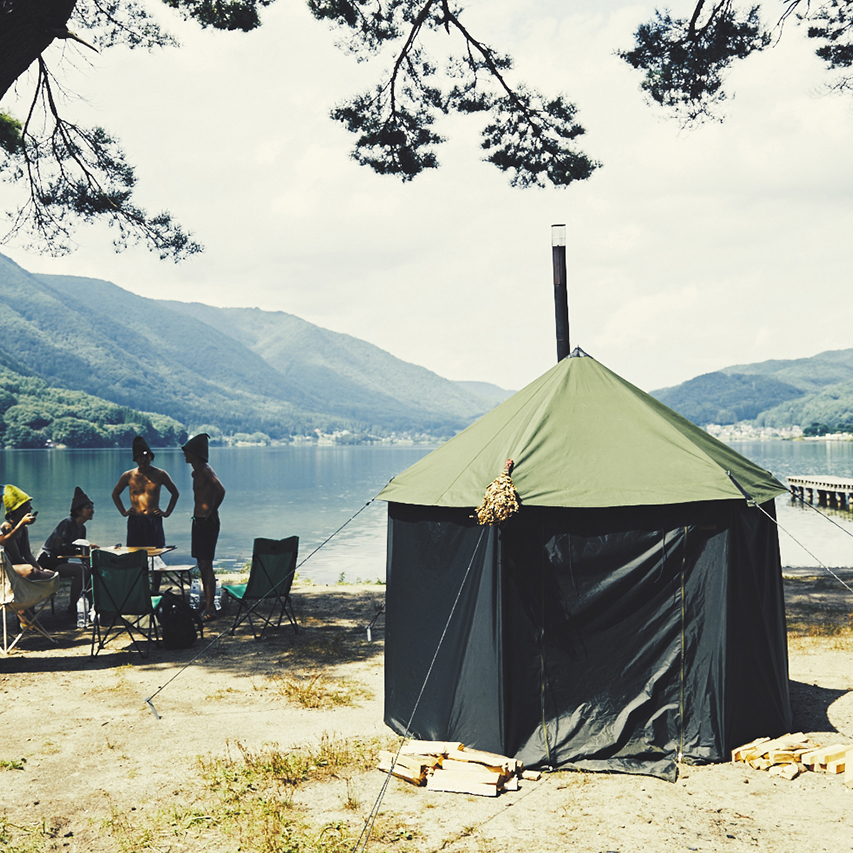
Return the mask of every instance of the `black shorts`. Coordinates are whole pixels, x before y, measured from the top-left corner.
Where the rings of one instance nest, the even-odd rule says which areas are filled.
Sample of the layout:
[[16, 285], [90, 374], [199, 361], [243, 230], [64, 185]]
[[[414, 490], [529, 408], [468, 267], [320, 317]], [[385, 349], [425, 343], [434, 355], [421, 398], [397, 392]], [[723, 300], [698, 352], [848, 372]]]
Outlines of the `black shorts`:
[[213, 513], [208, 517], [192, 517], [191, 556], [196, 559], [214, 560], [216, 546], [220, 529], [220, 522], [218, 513]]
[[162, 517], [155, 515], [138, 515], [132, 514], [127, 516], [127, 533], [126, 546], [131, 547], [165, 547], [165, 538]]

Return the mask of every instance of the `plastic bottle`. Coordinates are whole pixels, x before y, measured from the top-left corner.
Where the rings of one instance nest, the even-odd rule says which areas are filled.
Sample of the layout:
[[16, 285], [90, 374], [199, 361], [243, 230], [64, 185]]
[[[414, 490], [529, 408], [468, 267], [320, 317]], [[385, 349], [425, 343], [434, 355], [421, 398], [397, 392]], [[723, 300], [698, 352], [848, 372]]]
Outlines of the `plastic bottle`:
[[214, 606], [217, 611], [221, 609], [221, 585], [219, 580], [217, 578], [215, 587]]
[[193, 578], [191, 582], [190, 593], [190, 606], [194, 609], [198, 609], [200, 604], [201, 586], [200, 580], [197, 578]]
[[81, 629], [86, 627], [87, 615], [87, 602], [84, 596], [81, 594], [77, 600], [76, 606], [77, 616], [77, 628]]

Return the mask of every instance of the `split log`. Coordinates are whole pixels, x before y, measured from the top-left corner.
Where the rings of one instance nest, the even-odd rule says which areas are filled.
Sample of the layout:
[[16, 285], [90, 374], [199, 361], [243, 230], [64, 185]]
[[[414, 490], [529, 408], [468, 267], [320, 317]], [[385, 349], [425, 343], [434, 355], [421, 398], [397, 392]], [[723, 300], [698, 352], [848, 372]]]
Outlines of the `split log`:
[[[851, 746], [843, 744], [835, 744], [835, 745], [814, 750], [800, 756], [800, 760], [812, 769], [826, 771], [828, 763], [837, 766], [838, 762], [843, 762]], [[836, 770], [830, 771], [836, 773], [842, 771]]]
[[515, 774], [519, 769], [520, 762], [513, 758], [507, 756], [460, 746], [460, 749], [450, 750], [447, 753], [447, 757], [454, 760], [480, 763], [486, 766], [493, 767], [503, 768], [509, 773]]
[[790, 781], [797, 777], [800, 772], [796, 763], [786, 763], [773, 765], [768, 770], [769, 775], [781, 777]]
[[456, 793], [473, 794], [473, 795], [495, 797], [498, 793], [498, 786], [489, 782], [483, 782], [473, 779], [466, 775], [440, 770], [428, 777], [426, 786], [428, 790]]
[[400, 750], [400, 754], [441, 755], [445, 755], [451, 751], [462, 749], [463, 744], [459, 742], [411, 740], [405, 743]]

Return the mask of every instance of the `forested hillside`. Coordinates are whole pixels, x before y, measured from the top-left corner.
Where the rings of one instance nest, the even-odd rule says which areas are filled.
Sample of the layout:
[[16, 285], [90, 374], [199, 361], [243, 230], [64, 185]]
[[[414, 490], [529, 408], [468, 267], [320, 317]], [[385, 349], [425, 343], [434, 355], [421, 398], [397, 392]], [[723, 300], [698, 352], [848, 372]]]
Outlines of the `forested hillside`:
[[759, 426], [784, 427], [799, 425], [808, 433], [817, 434], [841, 431], [853, 431], [853, 349], [824, 352], [809, 358], [771, 361], [727, 367], [718, 372], [702, 375], [679, 385], [653, 392], [654, 396], [697, 424], [730, 424], [747, 420]]
[[142, 435], [153, 446], [178, 446], [187, 440], [187, 432], [181, 424], [166, 416], [143, 413], [127, 407], [119, 406], [81, 392], [51, 388], [41, 379], [16, 373], [6, 368], [0, 368], [0, 447], [37, 448], [52, 445], [93, 448], [98, 447], [129, 447], [135, 435]]
[[[203, 424], [227, 434], [262, 434], [274, 439], [345, 430], [357, 435], [400, 433], [451, 435], [493, 406], [495, 402], [419, 367], [405, 363], [363, 341], [324, 330], [290, 315], [249, 309], [219, 309], [160, 302], [137, 296], [105, 281], [73, 277], [32, 275], [0, 254], [0, 332], [3, 342], [0, 363], [19, 376], [41, 378], [46, 388], [79, 391], [124, 408], [166, 416], [191, 432]], [[5, 443], [20, 444], [13, 429]], [[109, 422], [91, 421], [99, 429]]]

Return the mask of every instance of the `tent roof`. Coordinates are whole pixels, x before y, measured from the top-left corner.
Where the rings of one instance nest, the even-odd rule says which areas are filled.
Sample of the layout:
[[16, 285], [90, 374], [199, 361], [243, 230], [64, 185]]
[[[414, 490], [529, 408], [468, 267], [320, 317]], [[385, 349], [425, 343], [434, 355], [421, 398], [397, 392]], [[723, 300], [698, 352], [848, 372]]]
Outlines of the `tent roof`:
[[513, 481], [524, 506], [597, 507], [673, 504], [696, 501], [744, 499], [727, 472], [760, 504], [786, 491], [772, 475], [577, 349], [573, 354], [396, 477], [378, 494], [381, 499], [398, 503], [452, 507], [475, 507], [481, 503], [486, 487], [502, 472], [506, 459], [514, 460]]

